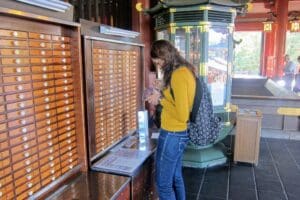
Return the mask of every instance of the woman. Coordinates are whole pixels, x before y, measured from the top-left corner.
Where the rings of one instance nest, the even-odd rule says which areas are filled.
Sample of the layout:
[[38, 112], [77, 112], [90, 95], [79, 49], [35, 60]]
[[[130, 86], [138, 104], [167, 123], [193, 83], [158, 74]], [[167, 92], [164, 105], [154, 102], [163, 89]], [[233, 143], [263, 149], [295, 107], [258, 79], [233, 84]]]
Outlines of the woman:
[[160, 200], [180, 200], [185, 199], [185, 192], [184, 183], [182, 175], [182, 156], [188, 140], [187, 129], [187, 124], [192, 107], [195, 94], [195, 89], [196, 85], [195, 80], [195, 68], [181, 56], [175, 47], [170, 42], [163, 40], [159, 40], [154, 42], [151, 48], [151, 58], [154, 65], [163, 72], [163, 77], [162, 96], [158, 91], [147, 98], [147, 101], [152, 104], [157, 105], [159, 102], [163, 107], [161, 115], [161, 126], [156, 155], [156, 181], [159, 197]]

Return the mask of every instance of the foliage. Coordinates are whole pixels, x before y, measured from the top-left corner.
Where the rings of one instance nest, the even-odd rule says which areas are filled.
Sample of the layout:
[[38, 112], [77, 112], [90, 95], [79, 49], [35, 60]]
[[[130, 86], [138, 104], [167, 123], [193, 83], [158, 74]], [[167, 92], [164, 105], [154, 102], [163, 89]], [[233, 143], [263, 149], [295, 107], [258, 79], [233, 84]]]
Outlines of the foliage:
[[300, 56], [300, 32], [287, 32], [286, 45], [286, 52], [289, 56], [290, 54], [290, 59], [295, 62], [297, 62], [297, 57]]

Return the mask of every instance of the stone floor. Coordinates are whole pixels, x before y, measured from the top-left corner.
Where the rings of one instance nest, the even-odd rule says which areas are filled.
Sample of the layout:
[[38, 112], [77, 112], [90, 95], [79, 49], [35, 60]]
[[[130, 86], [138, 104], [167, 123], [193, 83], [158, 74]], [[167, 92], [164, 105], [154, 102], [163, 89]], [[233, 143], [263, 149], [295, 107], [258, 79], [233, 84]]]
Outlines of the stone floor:
[[[300, 200], [300, 141], [284, 139], [266, 138], [261, 138], [260, 147], [260, 154], [258, 166], [240, 163], [234, 164], [231, 162], [225, 165], [211, 168], [204, 169], [184, 168], [183, 170], [187, 196], [187, 200]], [[225, 143], [230, 146], [235, 136], [231, 135], [226, 138]]]

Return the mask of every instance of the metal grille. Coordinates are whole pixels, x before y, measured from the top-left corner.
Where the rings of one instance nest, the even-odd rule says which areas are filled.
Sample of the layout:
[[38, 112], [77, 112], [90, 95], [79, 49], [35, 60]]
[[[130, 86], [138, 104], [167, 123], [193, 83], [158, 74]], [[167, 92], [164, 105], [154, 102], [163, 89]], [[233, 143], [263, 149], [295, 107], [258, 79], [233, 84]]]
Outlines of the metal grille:
[[170, 13], [164, 13], [162, 14], [161, 14], [157, 16], [156, 17], [156, 27], [160, 27], [162, 26], [170, 23]]
[[175, 23], [186, 22], [194, 22], [203, 21], [204, 19], [204, 12], [203, 10], [200, 10], [196, 11], [192, 11], [178, 12], [174, 13], [174, 21]]
[[220, 11], [208, 10], [208, 21], [214, 22], [231, 23], [233, 22], [232, 14], [233, 13]]

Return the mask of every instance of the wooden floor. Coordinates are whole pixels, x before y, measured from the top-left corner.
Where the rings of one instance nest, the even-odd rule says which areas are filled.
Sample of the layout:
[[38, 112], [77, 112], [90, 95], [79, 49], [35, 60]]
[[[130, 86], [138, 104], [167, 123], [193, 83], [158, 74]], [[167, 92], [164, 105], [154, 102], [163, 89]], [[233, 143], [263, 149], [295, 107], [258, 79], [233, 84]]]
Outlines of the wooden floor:
[[[250, 164], [245, 164], [239, 163], [235, 165], [231, 162], [223, 166], [206, 169], [183, 168], [187, 196], [187, 200], [300, 200], [300, 141], [281, 139], [261, 138], [259, 163], [257, 167]], [[231, 146], [234, 136], [229, 136], [224, 143]]]

